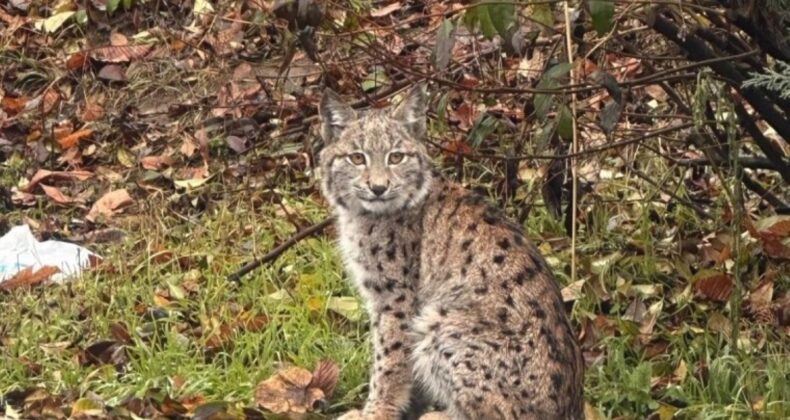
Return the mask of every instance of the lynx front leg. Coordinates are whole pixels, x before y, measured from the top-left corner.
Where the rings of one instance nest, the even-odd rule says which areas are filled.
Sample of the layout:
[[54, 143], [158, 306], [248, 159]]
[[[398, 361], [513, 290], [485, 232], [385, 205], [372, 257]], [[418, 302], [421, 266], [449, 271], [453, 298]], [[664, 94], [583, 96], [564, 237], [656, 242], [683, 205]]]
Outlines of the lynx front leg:
[[399, 419], [402, 412], [408, 407], [412, 383], [412, 376], [411, 365], [407, 352], [412, 347], [408, 336], [410, 316], [406, 312], [398, 309], [387, 310], [390, 305], [386, 305], [378, 316], [373, 319], [374, 360], [369, 395], [363, 412], [367, 418], [379, 420], [394, 419]]

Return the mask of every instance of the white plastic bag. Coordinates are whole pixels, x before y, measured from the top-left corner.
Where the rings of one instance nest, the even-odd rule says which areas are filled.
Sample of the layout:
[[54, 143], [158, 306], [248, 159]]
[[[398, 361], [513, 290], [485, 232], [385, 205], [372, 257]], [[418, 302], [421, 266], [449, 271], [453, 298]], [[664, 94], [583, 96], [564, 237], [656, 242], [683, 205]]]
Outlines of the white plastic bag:
[[13, 228], [0, 239], [0, 283], [12, 277], [20, 271], [29, 267], [35, 271], [45, 266], [53, 266], [59, 268], [60, 272], [51, 276], [51, 280], [58, 282], [80, 274], [83, 268], [88, 267], [90, 263], [90, 256], [96, 255], [85, 248], [75, 244], [51, 240], [39, 243], [27, 225], [21, 225]]

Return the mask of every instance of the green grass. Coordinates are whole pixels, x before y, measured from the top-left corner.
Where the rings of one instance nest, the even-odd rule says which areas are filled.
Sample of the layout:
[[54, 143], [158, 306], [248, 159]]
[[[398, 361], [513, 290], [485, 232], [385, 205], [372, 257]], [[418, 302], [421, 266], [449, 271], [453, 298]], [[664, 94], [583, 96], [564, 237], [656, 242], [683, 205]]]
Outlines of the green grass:
[[[265, 204], [245, 194], [232, 206], [221, 200], [199, 215], [177, 217], [162, 200], [141, 201], [137, 214], [117, 220], [129, 234], [124, 242], [98, 248], [110, 270], [89, 273], [77, 281], [0, 295], [3, 311], [0, 326], [0, 395], [40, 387], [55, 395], [97, 395], [111, 407], [131, 396], [167, 395], [176, 399], [199, 395], [208, 401], [223, 400], [240, 407], [254, 405], [254, 387], [285, 363], [312, 369], [322, 358], [337, 362], [341, 371], [339, 386], [326, 412], [338, 412], [360, 403], [364, 396], [369, 358], [364, 317], [357, 323], [328, 308], [329, 298], [355, 296], [344, 278], [332, 241], [324, 237], [305, 240], [272, 263], [245, 277], [238, 285], [224, 278], [254, 255], [260, 255], [295, 231], [279, 205]], [[593, 323], [597, 315], [607, 318], [607, 327], [598, 329], [599, 338], [585, 340], [585, 348], [598, 356], [586, 373], [586, 396], [593, 412], [602, 417], [642, 418], [651, 414], [688, 418], [782, 418], [790, 415], [788, 338], [760, 325], [748, 325], [741, 348], [734, 352], [725, 336], [706, 328], [711, 312], [725, 313], [727, 308], [681, 298], [683, 290], [667, 272], [660, 243], [650, 245], [644, 255], [612, 256], [613, 252], [628, 243], [624, 231], [633, 229], [632, 241], [646, 240], [657, 228], [644, 218], [638, 217], [602, 237], [606, 230], [598, 221], [587, 226], [595, 236], [581, 245], [583, 266], [595, 267], [573, 312], [575, 322]], [[119, 373], [114, 366], [83, 363], [85, 348], [102, 340], [114, 340], [113, 327], [121, 322], [132, 337], [127, 347], [128, 361]], [[648, 307], [662, 300], [663, 306], [650, 337], [639, 336], [639, 323], [621, 318], [637, 294]], [[539, 210], [530, 217], [530, 232], [541, 231], [541, 237], [533, 236], [546, 252], [548, 238], [559, 236], [563, 226]], [[318, 221], [325, 211], [310, 201], [285, 200], [290, 213]], [[567, 283], [567, 249], [549, 255], [562, 282]], [[268, 320], [262, 328], [246, 328], [237, 321], [244, 316]], [[211, 341], [225, 326], [236, 327], [217, 344]], [[663, 342], [667, 349], [649, 356], [649, 343]], [[611, 215], [605, 206], [599, 206], [595, 220], [606, 220]], [[604, 266], [595, 259], [612, 259]], [[168, 253], [183, 260], [163, 258]]]
[[[198, 394], [209, 400], [227, 400], [250, 406], [255, 384], [268, 377], [281, 362], [312, 369], [320, 359], [335, 360], [342, 370], [336, 402], [357, 400], [367, 371], [368, 349], [364, 344], [365, 322], [352, 322], [327, 308], [329, 297], [351, 296], [329, 239], [308, 239], [269, 266], [246, 276], [240, 284], [230, 283], [224, 277], [252, 257], [272, 246], [276, 237], [286, 237], [295, 229], [275, 216], [273, 207], [259, 212], [219, 205], [191, 223], [152, 210], [161, 203], [151, 203], [150, 217], [129, 218], [127, 241], [100, 250], [112, 272], [89, 273], [78, 281], [0, 295], [2, 310], [0, 360], [0, 395], [41, 385], [54, 395], [70, 392], [98, 394], [111, 406], [131, 395], [141, 397], [155, 388], [174, 398]], [[82, 350], [97, 341], [112, 339], [111, 325], [118, 322], [125, 324], [133, 340], [128, 347], [129, 362], [121, 376], [110, 366], [85, 365], [79, 361]], [[269, 320], [263, 328], [251, 331], [241, 326], [218, 347], [209, 349], [213, 329], [236, 324], [241, 313]], [[187, 256], [194, 267], [181, 267], [174, 261], [159, 263], [156, 256], [166, 249], [176, 257]], [[155, 302], [155, 294], [169, 296], [169, 305]], [[287, 291], [287, 299], [271, 298], [277, 291]], [[185, 384], [175, 387], [176, 378], [184, 378]], [[315, 205], [301, 210], [316, 213]], [[36, 366], [26, 368], [22, 361], [29, 361]]]

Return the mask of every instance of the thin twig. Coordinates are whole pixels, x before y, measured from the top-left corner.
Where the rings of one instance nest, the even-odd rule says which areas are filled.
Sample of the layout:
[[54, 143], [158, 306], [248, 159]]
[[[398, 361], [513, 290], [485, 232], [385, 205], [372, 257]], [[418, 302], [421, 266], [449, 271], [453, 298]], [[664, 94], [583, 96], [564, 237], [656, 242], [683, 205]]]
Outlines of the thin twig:
[[333, 220], [330, 216], [320, 222], [301, 230], [284, 242], [274, 248], [265, 255], [246, 264], [237, 271], [231, 274], [227, 278], [228, 281], [238, 282], [242, 277], [260, 266], [276, 260], [281, 254], [305, 238], [318, 234], [331, 224]]
[[429, 139], [424, 139], [427, 143], [447, 153], [454, 155], [462, 155], [466, 158], [476, 160], [497, 160], [501, 161], [514, 160], [530, 160], [528, 159], [541, 160], [568, 159], [592, 155], [604, 151], [631, 144], [638, 143], [647, 139], [664, 135], [693, 127], [694, 123], [686, 123], [678, 125], [665, 127], [660, 129], [647, 132], [642, 135], [628, 139], [595, 147], [591, 147], [581, 151], [564, 154], [529, 154], [514, 156], [508, 156], [496, 154], [464, 153], [461, 149], [456, 150], [448, 148]]
[[[570, 163], [572, 189], [571, 200], [571, 280], [573, 284], [577, 278], [576, 261], [576, 250], [577, 228], [576, 217], [578, 201], [577, 193], [578, 189], [577, 172], [577, 163], [576, 158], [571, 158]], [[573, 65], [572, 37], [569, 6], [568, 1], [564, 1], [564, 6], [566, 49], [568, 63]], [[578, 145], [578, 132], [576, 124], [576, 95], [571, 92], [571, 106], [572, 146], [571, 153], [575, 154], [579, 152]], [[571, 83], [576, 82], [575, 65], [570, 68], [570, 77]]]
[[[757, 169], [776, 170], [777, 168], [772, 161], [763, 157], [745, 156], [739, 158], [738, 162], [740, 166], [744, 168]], [[680, 165], [693, 167], [708, 166], [716, 166], [727, 165], [729, 162], [722, 160], [721, 161], [704, 158], [699, 158], [695, 159], [672, 159], [673, 162]]]

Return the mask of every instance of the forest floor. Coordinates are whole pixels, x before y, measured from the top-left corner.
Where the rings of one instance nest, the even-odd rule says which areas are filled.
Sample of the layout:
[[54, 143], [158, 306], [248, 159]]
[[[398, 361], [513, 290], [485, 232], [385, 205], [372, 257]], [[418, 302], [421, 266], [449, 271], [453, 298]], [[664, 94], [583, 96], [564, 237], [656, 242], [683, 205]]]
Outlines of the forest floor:
[[[568, 234], [567, 192], [562, 182], [543, 182], [557, 167], [540, 156], [557, 153], [557, 140], [566, 140], [568, 102], [463, 89], [537, 82], [562, 48], [555, 35], [541, 32], [530, 58], [506, 58], [485, 52], [498, 45], [454, 27], [459, 39], [444, 50], [446, 15], [463, 5], [428, 1], [423, 11], [396, 1], [332, 4], [331, 19], [344, 23], [343, 31], [283, 35], [296, 14], [281, 11], [281, 20], [271, 19], [272, 3], [191, 1], [189, 9], [167, 2], [101, 2], [61, 2], [53, 9], [20, 0], [0, 7], [0, 97], [0, 236], [13, 226], [28, 224], [38, 238], [77, 242], [102, 256], [78, 280], [48, 285], [31, 275], [0, 287], [0, 418], [135, 417], [260, 418], [274, 414], [325, 418], [362, 404], [370, 359], [365, 313], [342, 268], [332, 240], [333, 228], [304, 239], [238, 281], [227, 280], [238, 268], [329, 216], [312, 171], [316, 149], [315, 108], [325, 82], [348, 97], [381, 107], [414, 79], [403, 67], [446, 67], [458, 83], [455, 88], [432, 86], [431, 151], [444, 174], [486, 195], [522, 224], [559, 279], [587, 363], [585, 394], [587, 418], [787, 418], [790, 414], [790, 249], [790, 217], [776, 215], [754, 196], [743, 201], [743, 214], [732, 211], [734, 181], [716, 170], [682, 168], [652, 153], [656, 148], [668, 153], [693, 128], [692, 116], [681, 113], [653, 83], [631, 89], [631, 105], [615, 118], [617, 138], [606, 135], [594, 122], [609, 94], [601, 88], [578, 100], [579, 139], [585, 147], [602, 151], [576, 160], [580, 182], [575, 245]], [[641, 61], [611, 53], [596, 63], [613, 70], [618, 82], [643, 76]], [[380, 41], [384, 52], [402, 59], [396, 69], [353, 36], [362, 32]], [[550, 23], [563, 31], [562, 7], [548, 8]], [[421, 21], [403, 33], [388, 30], [422, 13]], [[550, 126], [524, 116], [536, 108], [554, 122]], [[782, 194], [781, 180], [766, 172], [759, 178]], [[577, 62], [576, 72], [596, 64], [589, 60]], [[570, 272], [572, 248], [576, 259], [576, 278]], [[498, 159], [528, 153], [535, 159]], [[434, 46], [426, 52], [413, 45], [427, 42]], [[686, 150], [684, 158], [702, 157]], [[622, 149], [607, 146], [623, 140]]]

